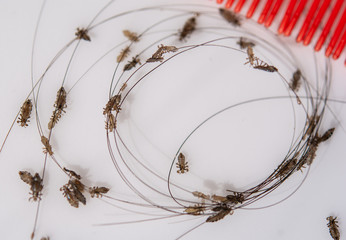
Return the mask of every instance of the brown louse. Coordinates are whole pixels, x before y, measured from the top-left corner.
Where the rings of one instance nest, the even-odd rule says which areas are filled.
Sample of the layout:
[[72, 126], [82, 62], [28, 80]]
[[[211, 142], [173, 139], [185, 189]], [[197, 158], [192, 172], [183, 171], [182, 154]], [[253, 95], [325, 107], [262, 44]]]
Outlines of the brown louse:
[[42, 180], [38, 173], [34, 173], [36, 174], [33, 176], [29, 172], [25, 171], [20, 171], [19, 173], [21, 180], [30, 185], [30, 190], [31, 190], [30, 194], [33, 196], [29, 198], [29, 201], [32, 200], [34, 201], [41, 200], [43, 186], [42, 184]]
[[54, 154], [52, 150], [52, 147], [49, 142], [48, 138], [46, 138], [46, 137], [42, 135], [41, 137], [41, 141], [44, 146], [44, 151], [42, 152], [47, 153], [50, 155], [53, 155]]
[[297, 163], [297, 159], [295, 158], [293, 159], [291, 159], [285, 163], [285, 164], [281, 166], [277, 173], [277, 176], [281, 178], [279, 179], [282, 179], [288, 174], [296, 167]]
[[17, 123], [19, 123], [21, 127], [25, 127], [29, 125], [28, 124], [32, 110], [32, 101], [29, 99], [27, 99], [23, 104], [20, 111], [21, 111]]
[[299, 89], [301, 85], [301, 72], [299, 69], [295, 71], [291, 80], [290, 84], [290, 88], [294, 91], [299, 91]]
[[71, 178], [75, 178], [79, 180], [81, 179], [81, 176], [77, 174], [77, 173], [72, 170], [70, 170], [64, 167], [63, 170], [68, 173], [69, 177]]
[[[179, 34], [179, 40], [182, 41], [186, 39], [188, 37], [195, 31], [197, 22], [196, 21], [196, 17], [190, 17], [185, 23], [182, 29]], [[196, 14], [197, 16], [199, 15], [197, 14]]]
[[83, 28], [79, 29], [81, 28], [77, 28], [76, 32], [75, 33], [75, 34], [77, 38], [78, 39], [82, 39], [87, 41], [91, 41], [90, 36], [88, 34], [88, 30]]
[[245, 39], [246, 38], [240, 37], [239, 41], [236, 43], [241, 47], [239, 48], [244, 49], [249, 47], [253, 48], [255, 45], [256, 44], [252, 42]]
[[219, 212], [207, 218], [206, 222], [215, 222], [221, 220], [227, 216], [227, 215], [231, 215], [233, 214], [233, 210], [230, 208], [222, 208]]
[[160, 61], [160, 62], [164, 60], [163, 55], [164, 54], [170, 52], [175, 52], [179, 50], [174, 46], [167, 46], [160, 44], [162, 45], [158, 46], [158, 50], [153, 54], [151, 58], [147, 59], [146, 63], [147, 62], [156, 62]]
[[234, 13], [228, 10], [221, 8], [219, 10], [220, 15], [229, 23], [236, 27], [241, 26], [241, 24], [240, 17]]
[[141, 64], [140, 62], [140, 58], [139, 60], [138, 56], [134, 56], [136, 57], [133, 57], [131, 61], [130, 61], [124, 66], [123, 71], [128, 71], [135, 67], [136, 67], [137, 64]]
[[73, 193], [68, 187], [69, 186], [65, 185], [64, 186], [60, 188], [60, 192], [61, 191], [63, 192], [63, 196], [67, 199], [70, 205], [76, 208], [80, 207], [79, 206], [79, 201], [75, 195]]
[[340, 233], [338, 229], [339, 226], [337, 225], [338, 221], [336, 221], [337, 217], [333, 218], [335, 217], [330, 216], [325, 219], [329, 221], [327, 225], [328, 226], [331, 237], [335, 240], [339, 240], [340, 238]]
[[185, 157], [183, 153], [180, 153], [178, 157], [178, 163], [177, 161], [176, 165], [179, 170], [177, 170], [177, 173], [182, 174], [189, 171], [188, 164], [189, 163], [185, 161]]
[[130, 47], [128, 46], [124, 48], [117, 57], [117, 62], [119, 63], [121, 62], [129, 55], [130, 51]]
[[196, 205], [185, 208], [184, 212], [191, 215], [195, 215], [195, 216], [203, 214], [206, 208], [203, 206], [199, 204], [196, 204]]
[[64, 87], [62, 87], [58, 90], [56, 100], [54, 105], [55, 109], [53, 112], [53, 116], [52, 114], [49, 124], [48, 122], [48, 129], [53, 129], [61, 117], [63, 112], [64, 114], [65, 112], [64, 108], [65, 109], [67, 107], [66, 100], [67, 95], [65, 90]]
[[107, 103], [105, 109], [104, 107], [103, 115], [107, 115], [111, 113], [111, 111], [114, 111], [119, 112], [121, 110], [120, 105], [121, 99], [121, 95], [119, 94], [120, 95], [115, 95], [109, 99], [109, 101]]
[[138, 34], [134, 32], [132, 32], [128, 30], [123, 30], [123, 32], [124, 36], [128, 38], [130, 41], [137, 42], [140, 40]]
[[96, 195], [96, 198], [102, 197], [104, 193], [105, 194], [109, 192], [108, 191], [111, 189], [104, 187], [90, 187], [89, 190], [89, 192], [92, 198], [94, 198]]

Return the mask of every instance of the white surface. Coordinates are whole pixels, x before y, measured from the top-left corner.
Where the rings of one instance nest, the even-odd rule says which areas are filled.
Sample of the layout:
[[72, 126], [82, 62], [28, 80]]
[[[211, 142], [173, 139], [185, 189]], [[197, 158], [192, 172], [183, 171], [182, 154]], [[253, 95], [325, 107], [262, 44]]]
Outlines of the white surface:
[[[125, 104], [119, 123], [119, 131], [141, 160], [162, 176], [167, 177], [169, 165], [182, 141], [193, 128], [210, 115], [227, 106], [253, 98], [288, 94], [280, 78], [265, 72], [255, 72], [243, 64], [244, 53], [213, 47], [201, 47], [167, 63], [138, 86]], [[244, 189], [258, 183], [275, 169], [287, 151], [293, 132], [292, 106], [290, 101], [273, 100], [246, 105], [222, 113], [209, 122], [197, 132], [183, 148], [190, 164], [190, 175], [178, 176], [173, 169], [172, 179], [184, 187], [209, 193], [223, 194], [227, 188]], [[333, 119], [328, 111], [322, 126], [324, 130], [336, 125], [335, 136], [318, 150], [318, 155], [304, 184], [293, 196], [279, 205], [259, 210], [237, 210], [234, 215], [212, 224], [206, 224], [187, 235], [184, 239], [315, 239], [330, 239], [325, 218], [330, 215], [338, 216], [342, 237], [345, 231], [346, 214], [344, 185], [346, 178], [345, 120], [345, 104], [331, 102], [330, 106], [338, 119]], [[107, 101], [110, 81], [120, 46], [91, 70], [73, 89], [69, 95], [67, 112], [54, 129], [52, 143], [56, 157], [61, 164], [78, 172], [87, 185], [104, 185], [111, 188], [110, 196], [137, 202], [141, 202], [122, 182], [110, 159], [106, 143], [102, 109]], [[44, 182], [43, 198], [37, 226], [36, 239], [47, 235], [52, 239], [174, 239], [196, 225], [204, 221], [205, 217], [199, 218], [181, 217], [144, 223], [110, 226], [94, 226], [98, 224], [145, 219], [153, 217], [121, 210], [97, 199], [87, 199], [87, 205], [76, 209], [71, 207], [58, 189], [68, 180], [61, 170], [49, 159]], [[2, 34], [0, 41], [0, 109], [0, 140], [4, 138], [13, 119], [31, 89], [30, 72], [32, 41], [41, 2], [18, 1], [0, 1], [0, 23]], [[0, 199], [0, 226], [1, 239], [29, 239], [32, 230], [37, 204], [29, 201], [29, 187], [19, 179], [18, 171], [42, 172], [44, 157], [36, 125], [36, 117], [32, 116], [30, 126], [25, 129], [15, 125], [0, 157], [0, 170], [2, 195]], [[47, 1], [38, 32], [34, 60], [34, 78], [36, 81], [58, 50], [74, 37], [75, 27], [85, 27], [107, 1], [75, 0], [71, 1]], [[65, 88], [69, 90], [79, 78], [105, 51], [125, 40], [120, 31], [124, 29], [140, 32], [146, 27], [171, 14], [151, 10], [137, 14], [133, 14], [97, 28], [90, 32], [92, 43], [82, 42], [67, 76]], [[57, 90], [61, 84], [72, 47], [59, 60], [48, 73], [42, 85], [39, 102], [39, 115], [45, 134]], [[333, 64], [333, 78], [330, 98], [341, 100], [346, 98], [346, 82], [343, 52], [341, 59]], [[280, 200], [291, 193], [303, 178], [301, 172], [296, 174], [267, 198], [250, 207], [260, 207]], [[286, 45], [291, 46], [300, 64], [309, 67], [312, 56], [309, 48], [296, 47], [292, 39], [285, 39]], [[114, 2], [98, 19], [103, 19], [116, 13], [136, 7], [139, 1], [119, 1]], [[167, 191], [166, 184], [155, 181], [135, 164], [130, 163], [136, 173], [162, 191]], [[180, 28], [188, 16], [160, 25], [156, 30], [174, 30]], [[135, 208], [131, 205], [121, 204], [123, 208], [141, 211], [150, 214], [169, 214], [155, 209]], [[282, 72], [288, 79], [294, 69], [284, 68], [283, 61], [269, 54], [271, 60], [281, 66]], [[133, 54], [163, 35], [159, 33], [138, 44]], [[201, 17], [201, 26], [215, 26], [219, 20]], [[172, 201], [147, 193], [154, 201], [172, 205]], [[140, 2], [141, 6], [151, 6], [160, 3], [148, 0]], [[253, 28], [260, 34], [262, 28], [247, 22], [246, 27]], [[197, 37], [191, 37], [188, 43], [202, 41]], [[216, 6], [211, 1], [191, 1]], [[305, 74], [313, 77], [314, 73], [307, 68]], [[317, 59], [324, 62], [323, 54], [319, 53]], [[145, 56], [156, 50], [156, 43]], [[215, 38], [214, 32], [202, 36]], [[188, 195], [179, 193], [185, 198], [194, 199]], [[169, 44], [180, 44], [169, 39]], [[166, 4], [174, 1], [159, 1]], [[258, 50], [266, 55], [265, 49]], [[139, 183], [140, 190], [146, 191]]]

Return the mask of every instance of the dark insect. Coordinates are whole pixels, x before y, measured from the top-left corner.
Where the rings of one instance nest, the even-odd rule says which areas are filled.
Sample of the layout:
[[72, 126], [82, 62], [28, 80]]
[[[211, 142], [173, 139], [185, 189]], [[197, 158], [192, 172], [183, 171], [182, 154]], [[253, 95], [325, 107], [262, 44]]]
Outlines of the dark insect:
[[[196, 25], [196, 17], [191, 17], [193, 18], [189, 18], [185, 23], [182, 30], [180, 32], [179, 36], [179, 40], [181, 41], [185, 39], [189, 36], [195, 31]], [[197, 15], [198, 17], [198, 14]]]
[[301, 73], [299, 69], [293, 74], [293, 77], [291, 81], [290, 86], [293, 91], [298, 91], [300, 87], [301, 83]]
[[33, 196], [29, 198], [29, 201], [32, 200], [34, 201], [41, 200], [43, 186], [42, 184], [42, 180], [38, 173], [35, 173], [35, 175], [33, 177], [29, 172], [25, 171], [20, 171], [19, 173], [21, 180], [30, 185], [30, 190], [33, 192], [29, 193]]
[[71, 178], [75, 178], [79, 180], [81, 179], [81, 176], [79, 175], [75, 172], [64, 167], [63, 170], [68, 173], [68, 174], [70, 177]]
[[42, 135], [41, 137], [41, 141], [44, 146], [43, 150], [44, 149], [43, 153], [44, 152], [45, 153], [49, 153], [49, 155], [53, 155], [54, 154], [52, 150], [52, 148], [49, 142], [48, 138], [46, 138], [46, 137]]
[[225, 197], [229, 200], [228, 201], [234, 204], [238, 204], [238, 203], [242, 204], [245, 199], [244, 195], [241, 193], [236, 193], [233, 195], [228, 195]]
[[337, 217], [334, 218], [331, 216], [330, 216], [325, 219], [329, 221], [327, 225], [329, 227], [329, 231], [331, 236], [334, 240], [339, 240], [340, 238], [340, 233], [338, 229], [339, 226], [337, 225], [338, 221], [336, 221]]
[[184, 212], [186, 212], [186, 213], [191, 215], [195, 215], [195, 216], [203, 214], [205, 210], [205, 207], [199, 204], [196, 204], [196, 205], [185, 208]]
[[117, 57], [117, 61], [118, 63], [122, 62], [129, 54], [130, 52], [130, 48], [128, 45], [127, 47], [123, 49]]
[[84, 185], [77, 179], [72, 179], [74, 180], [69, 180], [69, 182], [59, 189], [61, 190], [59, 191], [63, 191], [63, 196], [67, 199], [71, 206], [78, 208], [79, 206], [79, 202], [83, 203], [85, 206], [86, 202], [86, 198], [85, 197], [82, 193], [84, 190]]
[[232, 24], [232, 25], [236, 27], [241, 26], [240, 20], [239, 16], [238, 16], [234, 13], [228, 10], [221, 8], [219, 10], [220, 15], [228, 22]]
[[211, 216], [207, 218], [206, 222], [215, 222], [221, 220], [229, 214], [231, 215], [233, 214], [233, 210], [231, 208], [225, 207], [221, 207], [221, 210], [216, 213], [216, 214]]
[[248, 42], [245, 38], [241, 37], [240, 36], [240, 40], [236, 43], [241, 47], [239, 48], [244, 49], [250, 47], [251, 47], [251, 50], [253, 46], [254, 48], [255, 44], [253, 42], [249, 41]]
[[168, 46], [160, 45], [159, 47], [158, 45], [158, 50], [153, 54], [151, 58], [147, 59], [146, 63], [147, 62], [155, 62], [162, 61], [164, 60], [163, 55], [164, 54], [170, 52], [176, 52], [178, 49], [174, 46]]
[[178, 163], [177, 161], [176, 165], [179, 170], [177, 170], [177, 174], [178, 173], [182, 174], [189, 171], [188, 164], [189, 163], [185, 161], [185, 157], [184, 154], [180, 153], [178, 157]]
[[269, 72], [277, 72], [278, 70], [275, 66], [269, 65], [266, 63], [265, 63], [261, 62], [263, 63], [253, 66], [254, 69], [257, 69]]
[[277, 174], [280, 178], [281, 179], [282, 179], [288, 174], [296, 167], [297, 163], [297, 159], [295, 158], [293, 159], [291, 159], [285, 163], [285, 164], [281, 166]]
[[77, 28], [77, 30], [75, 34], [77, 38], [78, 39], [82, 39], [87, 41], [91, 41], [90, 36], [88, 34], [88, 30], [83, 28], [79, 29], [81, 28]]
[[128, 71], [135, 67], [136, 67], [137, 64], [141, 64], [140, 61], [139, 57], [138, 59], [138, 54], [137, 56], [133, 57], [132, 60], [127, 63], [124, 67], [123, 71]]
[[89, 192], [92, 198], [94, 198], [95, 195], [97, 198], [102, 197], [102, 195], [107, 193], [109, 190], [109, 188], [103, 187], [90, 187], [89, 190]]
[[59, 191], [63, 191], [63, 195], [68, 201], [70, 205], [76, 208], [80, 207], [79, 206], [79, 202], [77, 198], [73, 193], [68, 187], [69, 186], [65, 185], [59, 189], [61, 190]]
[[118, 112], [122, 109], [120, 107], [121, 95], [116, 95], [109, 99], [109, 100], [104, 109], [103, 114], [106, 115], [111, 114], [111, 111], [115, 111]]
[[320, 143], [321, 142], [327, 141], [333, 134], [335, 130], [335, 128], [332, 128], [330, 129], [323, 134], [322, 136], [318, 138], [318, 142]]
[[29, 119], [31, 114], [32, 108], [32, 103], [30, 99], [27, 99], [23, 104], [21, 108], [20, 116], [19, 117], [17, 122], [18, 124], [19, 122], [20, 126], [25, 127], [29, 125], [26, 123], [30, 122]]
[[130, 41], [137, 42], [139, 41], [139, 38], [137, 34], [128, 30], [123, 30], [123, 32], [124, 36], [128, 38]]
[[63, 112], [65, 113], [65, 110], [63, 110], [67, 107], [66, 102], [66, 92], [63, 86], [58, 91], [57, 93], [57, 97], [54, 105], [55, 109], [49, 123], [48, 124], [48, 129], [53, 129], [54, 127], [61, 117]]
[[255, 56], [253, 52], [253, 48], [250, 46], [248, 46], [247, 49], [247, 55], [249, 56], [245, 59], [249, 60], [244, 64], [250, 63], [251, 67], [252, 66], [255, 64], [255, 60], [256, 62], [258, 58], [256, 57]]

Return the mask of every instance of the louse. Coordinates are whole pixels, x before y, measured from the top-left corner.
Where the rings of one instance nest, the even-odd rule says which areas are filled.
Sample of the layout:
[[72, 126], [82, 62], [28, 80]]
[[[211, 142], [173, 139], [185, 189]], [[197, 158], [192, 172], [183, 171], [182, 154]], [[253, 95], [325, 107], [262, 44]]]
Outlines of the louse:
[[293, 159], [291, 159], [285, 163], [285, 164], [281, 166], [277, 173], [277, 176], [280, 177], [280, 181], [281, 180], [285, 177], [292, 171], [293, 171], [297, 164], [297, 159], [295, 158]]
[[39, 174], [37, 172], [33, 177], [30, 172], [24, 171], [20, 171], [19, 173], [21, 180], [30, 185], [30, 191], [31, 189], [30, 195], [33, 195], [29, 199], [30, 202], [32, 200], [35, 201], [41, 200], [43, 185], [42, 184], [42, 180]]
[[260, 62], [262, 63], [253, 66], [254, 69], [257, 69], [268, 72], [277, 72], [278, 70], [275, 66], [271, 65], [266, 64], [268, 63]]
[[109, 192], [108, 191], [111, 189], [104, 187], [90, 187], [89, 190], [89, 192], [92, 198], [94, 198], [96, 195], [96, 198], [102, 197], [104, 193], [105, 194]]
[[197, 22], [196, 23], [196, 18], [199, 14], [196, 14], [196, 17], [193, 17], [189, 18], [185, 23], [182, 29], [179, 34], [179, 40], [182, 41], [186, 39], [188, 37], [195, 31]]
[[215, 222], [221, 220], [227, 216], [228, 215], [232, 215], [233, 213], [233, 212], [232, 208], [225, 207], [221, 207], [221, 210], [217, 211], [219, 212], [207, 218], [206, 222]]
[[112, 113], [108, 113], [110, 114], [107, 114], [107, 116], [105, 128], [107, 130], [110, 132], [113, 132], [116, 128], [116, 121], [115, 117]]
[[184, 173], [189, 171], [188, 164], [189, 163], [185, 161], [185, 157], [183, 153], [180, 153], [178, 157], [178, 163], [177, 161], [176, 165], [179, 170], [177, 170], [177, 173], [181, 174], [185, 174]]
[[64, 114], [65, 112], [65, 108], [67, 107], [66, 100], [66, 95], [67, 97], [66, 91], [63, 86], [58, 90], [56, 100], [54, 105], [55, 109], [53, 112], [53, 116], [52, 114], [49, 124], [48, 122], [48, 129], [53, 129], [61, 117], [63, 112]]
[[134, 32], [132, 32], [128, 30], [123, 30], [123, 32], [124, 36], [128, 38], [130, 41], [134, 42], [138, 42], [140, 40], [138, 34]]
[[340, 238], [340, 233], [338, 227], [339, 227], [337, 223], [339, 222], [335, 220], [338, 218], [336, 216], [335, 218], [332, 216], [327, 217], [326, 219], [328, 222], [327, 227], [328, 225], [329, 231], [329, 232], [331, 236], [334, 240], [339, 240]]
[[21, 127], [25, 127], [29, 125], [28, 124], [32, 110], [32, 101], [29, 99], [27, 99], [23, 104], [20, 111], [20, 115], [18, 119], [17, 123], [19, 123]]
[[73, 193], [68, 187], [69, 186], [64, 185], [64, 186], [60, 188], [60, 192], [61, 191], [63, 192], [63, 196], [67, 199], [70, 205], [76, 208], [80, 207], [79, 206], [79, 202], [77, 198]]
[[241, 204], [245, 201], [245, 197], [243, 193], [239, 193], [238, 192], [234, 193], [234, 195], [228, 195], [226, 196], [227, 200], [233, 204]]
[[206, 200], [210, 200], [210, 196], [203, 193], [202, 192], [194, 191], [193, 193], [192, 191], [193, 196], [198, 197], [196, 198], [200, 198]]
[[240, 37], [239, 41], [236, 43], [241, 47], [239, 48], [244, 49], [249, 47], [253, 48], [255, 45], [256, 44], [252, 42], [247, 40], [248, 39], [246, 39], [242, 37]]
[[59, 189], [63, 192], [63, 196], [67, 199], [71, 206], [78, 208], [79, 206], [79, 202], [83, 203], [85, 206], [86, 202], [86, 199], [84, 195], [82, 193], [84, 190], [84, 186], [79, 180], [75, 179], [71, 180], [69, 180], [69, 182]]
[[137, 64], [141, 64], [140, 61], [139, 57], [138, 59], [138, 54], [137, 56], [133, 57], [131, 61], [130, 61], [124, 66], [123, 71], [128, 71], [135, 67], [136, 67]]
[[156, 62], [160, 61], [160, 62], [164, 60], [163, 55], [164, 54], [170, 52], [175, 52], [179, 50], [174, 46], [167, 46], [160, 44], [162, 45], [158, 46], [158, 50], [153, 54], [151, 58], [147, 59], [146, 63], [147, 62]]
[[241, 25], [240, 17], [234, 13], [228, 10], [221, 8], [219, 10], [220, 15], [229, 23], [236, 27], [242, 26]]
[[77, 28], [76, 32], [75, 33], [77, 39], [82, 39], [87, 41], [91, 41], [91, 39], [89, 35], [88, 34], [88, 30], [83, 28]]
[[248, 61], [244, 63], [244, 65], [248, 63], [250, 63], [251, 67], [252, 66], [254, 65], [256, 60], [257, 60], [257, 56], [256, 58], [253, 51], [253, 48], [250, 46], [248, 46], [247, 49], [247, 57], [248, 55], [247, 59]]
[[327, 141], [333, 134], [335, 130], [335, 128], [330, 128], [332, 129], [327, 130], [322, 136], [318, 138], [318, 142], [320, 143], [321, 142]]
[[195, 215], [195, 216], [203, 214], [206, 208], [203, 205], [197, 204], [196, 205], [185, 208], [184, 212], [191, 215]]
[[121, 62], [129, 55], [130, 51], [130, 47], [128, 46], [124, 48], [117, 57], [117, 62], [119, 63]]
[[300, 87], [301, 83], [301, 72], [299, 69], [295, 71], [291, 80], [290, 87], [293, 91], [298, 91]]
[[44, 151], [42, 152], [47, 153], [50, 155], [53, 155], [54, 154], [52, 150], [52, 147], [49, 142], [48, 138], [46, 138], [46, 137], [42, 135], [41, 137], [41, 141], [44, 146]]
[[50, 238], [48, 237], [42, 237], [41, 240], [50, 240]]
[[81, 176], [77, 174], [77, 173], [72, 170], [70, 170], [64, 167], [63, 170], [68, 173], [69, 177], [71, 178], [75, 178], [79, 180], [81, 179]]

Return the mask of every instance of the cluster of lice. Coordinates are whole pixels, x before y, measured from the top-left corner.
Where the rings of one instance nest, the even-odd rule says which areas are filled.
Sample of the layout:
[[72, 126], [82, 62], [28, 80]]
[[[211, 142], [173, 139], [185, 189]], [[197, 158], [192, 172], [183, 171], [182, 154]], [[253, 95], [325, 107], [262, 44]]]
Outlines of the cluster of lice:
[[19, 174], [20, 177], [22, 181], [23, 181], [29, 185], [30, 185], [30, 191], [31, 189], [30, 195], [32, 195], [33, 196], [28, 199], [31, 200], [36, 201], [41, 200], [43, 186], [42, 184], [42, 180], [39, 174], [37, 172], [33, 177], [32, 174], [26, 171], [20, 171]]
[[64, 114], [65, 112], [65, 108], [67, 107], [66, 100], [66, 92], [63, 86], [58, 90], [56, 100], [54, 106], [55, 108], [48, 124], [48, 129], [53, 129], [61, 117], [63, 112]]
[[79, 202], [83, 203], [85, 206], [86, 202], [86, 198], [83, 194], [85, 186], [79, 181], [81, 180], [81, 176], [75, 173], [74, 171], [64, 168], [64, 170], [69, 174], [70, 178], [67, 184], [60, 188], [60, 191], [64, 192], [63, 193], [63, 195], [67, 200], [72, 207], [78, 208], [79, 206]]
[[230, 11], [222, 8], [220, 8], [219, 11], [220, 15], [229, 23], [236, 27], [242, 26], [241, 25], [241, 21], [239, 16], [233, 12]]
[[196, 16], [189, 18], [185, 23], [182, 29], [179, 33], [179, 40], [182, 41], [186, 39], [188, 37], [195, 31], [197, 22], [196, 19], [199, 15], [200, 14], [196, 13]]
[[28, 124], [32, 109], [32, 101], [29, 99], [27, 99], [23, 104], [20, 111], [20, 115], [18, 119], [17, 123], [19, 123], [21, 127], [25, 127], [29, 125]]
[[82, 39], [87, 41], [91, 41], [91, 39], [89, 35], [88, 34], [88, 30], [83, 28], [79, 29], [81, 28], [77, 28], [76, 32], [75, 33], [77, 39]]
[[159, 47], [158, 45], [158, 50], [153, 54], [151, 58], [147, 59], [146, 63], [147, 62], [162, 62], [164, 60], [163, 55], [164, 54], [170, 52], [175, 52], [179, 50], [174, 46], [170, 46], [160, 45]]
[[178, 156], [178, 163], [177, 161], [176, 165], [179, 170], [177, 170], [177, 173], [182, 174], [189, 171], [188, 162], [185, 161], [185, 155], [182, 153], [181, 152]]
[[121, 99], [121, 95], [119, 94], [120, 95], [116, 95], [109, 99], [109, 100], [104, 109], [103, 114], [104, 115], [106, 116], [106, 130], [113, 132], [114, 129], [115, 131], [116, 125], [116, 120], [114, 114], [111, 112], [114, 111], [118, 113], [121, 110], [120, 105]]
[[328, 225], [329, 231], [329, 232], [331, 236], [334, 240], [339, 240], [340, 238], [340, 233], [338, 229], [339, 226], [337, 225], [338, 221], [336, 221], [337, 217], [330, 216], [325, 219], [328, 221], [327, 227]]

